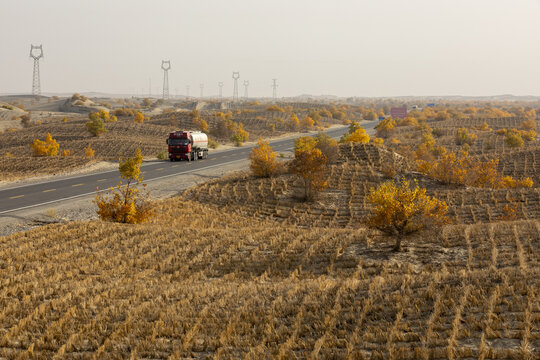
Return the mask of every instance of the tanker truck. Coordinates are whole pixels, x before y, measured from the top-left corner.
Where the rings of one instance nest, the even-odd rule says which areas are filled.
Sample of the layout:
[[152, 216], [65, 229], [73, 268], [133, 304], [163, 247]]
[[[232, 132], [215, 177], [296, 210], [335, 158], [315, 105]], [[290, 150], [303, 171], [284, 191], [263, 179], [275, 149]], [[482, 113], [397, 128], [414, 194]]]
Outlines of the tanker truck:
[[200, 159], [206, 159], [208, 155], [208, 138], [205, 133], [198, 131], [182, 131], [178, 130], [170, 133], [167, 140], [169, 156], [170, 161], [181, 160], [194, 161]]

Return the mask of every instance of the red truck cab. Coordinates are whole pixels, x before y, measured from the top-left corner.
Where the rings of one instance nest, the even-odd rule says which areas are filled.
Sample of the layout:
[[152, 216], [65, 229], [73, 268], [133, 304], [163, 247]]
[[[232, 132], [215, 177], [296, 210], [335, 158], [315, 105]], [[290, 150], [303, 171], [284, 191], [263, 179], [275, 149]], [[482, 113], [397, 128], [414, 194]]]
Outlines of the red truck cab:
[[167, 140], [169, 156], [170, 161], [181, 160], [185, 160], [189, 161], [206, 158], [208, 153], [208, 138], [206, 134], [199, 131], [174, 131], [169, 134], [169, 138]]

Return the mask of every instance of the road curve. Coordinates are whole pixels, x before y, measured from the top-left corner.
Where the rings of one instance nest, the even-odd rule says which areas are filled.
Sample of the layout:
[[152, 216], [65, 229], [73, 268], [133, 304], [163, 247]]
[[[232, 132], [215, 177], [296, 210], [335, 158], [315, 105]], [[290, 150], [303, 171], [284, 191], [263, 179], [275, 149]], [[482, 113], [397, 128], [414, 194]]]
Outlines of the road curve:
[[[121, 179], [118, 170], [109, 171], [70, 177], [62, 179], [26, 185], [0, 190], [0, 214], [7, 213], [75, 198], [96, 193], [96, 188], [107, 189], [117, 185]], [[171, 162], [167, 161], [147, 163], [142, 164], [141, 169], [145, 183], [151, 181], [178, 175], [181, 182], [181, 175], [194, 172], [199, 170], [222, 166], [229, 163], [246, 160], [255, 145], [249, 145], [208, 155], [208, 159], [189, 162]], [[271, 147], [278, 153], [290, 150], [294, 147], [293, 138], [270, 141]], [[325, 130], [330, 137], [338, 138], [348, 131], [347, 127]], [[362, 122], [364, 128], [371, 133], [378, 121]]]

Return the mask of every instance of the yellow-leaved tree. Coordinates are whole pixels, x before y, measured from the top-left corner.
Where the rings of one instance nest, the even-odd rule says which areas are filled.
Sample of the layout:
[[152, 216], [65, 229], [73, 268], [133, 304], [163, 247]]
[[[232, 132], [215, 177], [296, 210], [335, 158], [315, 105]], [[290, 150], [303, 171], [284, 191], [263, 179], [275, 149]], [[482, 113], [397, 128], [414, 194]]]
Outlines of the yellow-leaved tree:
[[375, 228], [385, 233], [397, 237], [393, 250], [400, 251], [403, 238], [410, 234], [420, 230], [429, 226], [447, 224], [449, 221], [446, 215], [448, 208], [446, 203], [437, 199], [429, 197], [426, 193], [426, 189], [418, 187], [416, 184], [413, 188], [408, 180], [403, 179], [399, 185], [396, 184], [392, 181], [384, 182], [376, 188], [371, 188], [368, 200], [373, 206], [371, 213], [366, 222], [369, 227]]
[[296, 175], [304, 181], [304, 200], [312, 200], [316, 192], [323, 189], [328, 186], [326, 179], [326, 166], [328, 159], [322, 152], [320, 149], [315, 147], [317, 143], [315, 139], [311, 137], [303, 137], [295, 140], [295, 155], [294, 160], [289, 164], [289, 169], [292, 174]]
[[263, 140], [262, 138], [259, 138], [257, 146], [252, 149], [250, 156], [250, 160], [251, 162], [250, 167], [254, 175], [258, 177], [270, 177], [275, 171], [277, 167], [277, 153], [273, 151], [268, 142]]
[[358, 122], [354, 121], [350, 123], [348, 133], [343, 135], [343, 137], [339, 141], [343, 143], [346, 142], [365, 143], [369, 143], [370, 138], [365, 129], [358, 123]]
[[137, 112], [135, 116], [135, 117], [134, 121], [139, 123], [143, 123], [145, 119], [144, 115], [140, 112]]
[[91, 144], [90, 143], [86, 149], [85, 147], [85, 157], [89, 158], [93, 158], [95, 155], [95, 151], [91, 148]]
[[389, 117], [382, 120], [375, 126], [375, 128], [378, 136], [381, 137], [386, 137], [390, 135], [394, 130], [396, 125], [396, 121], [391, 118], [393, 117]]
[[[125, 186], [120, 182], [115, 189], [111, 189], [109, 194], [103, 195], [98, 192], [94, 201], [98, 207], [97, 212], [101, 219], [114, 222], [134, 224], [146, 222], [153, 214], [152, 205], [148, 198], [149, 193], [141, 194], [140, 190], [132, 186], [134, 181], [137, 186], [143, 181], [140, 175], [140, 168], [143, 158], [140, 150], [138, 147], [134, 157], [124, 159], [120, 159], [119, 164], [120, 177], [128, 182]], [[143, 183], [143, 188], [147, 185]]]
[[59, 145], [55, 139], [53, 139], [49, 132], [47, 134], [44, 142], [38, 139], [34, 139], [33, 143], [31, 145], [34, 155], [39, 156], [56, 156], [58, 153]]
[[242, 146], [243, 143], [248, 140], [249, 136], [248, 132], [244, 130], [243, 126], [240, 122], [235, 125], [235, 129], [231, 139], [234, 142], [235, 146]]

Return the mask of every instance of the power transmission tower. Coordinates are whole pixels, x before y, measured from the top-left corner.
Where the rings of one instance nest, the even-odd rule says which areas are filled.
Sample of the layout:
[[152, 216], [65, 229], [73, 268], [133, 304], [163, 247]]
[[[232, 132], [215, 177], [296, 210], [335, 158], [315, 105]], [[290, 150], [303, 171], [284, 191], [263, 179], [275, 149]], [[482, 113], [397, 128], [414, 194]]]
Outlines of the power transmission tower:
[[238, 102], [238, 80], [240, 77], [240, 76], [239, 72], [233, 72], [232, 74], [232, 78], [234, 79], [233, 98], [233, 102]]
[[204, 85], [202, 82], [200, 85], [200, 96], [201, 100], [203, 97], [203, 93]]
[[190, 94], [189, 96], [190, 90], [190, 86], [188, 85], [186, 85], [186, 97], [189, 98]]
[[218, 83], [219, 91], [219, 99], [222, 99], [222, 89], [224, 84], [222, 83], [224, 82], [220, 82]]
[[246, 80], [243, 82], [244, 88], [244, 98], [247, 102], [248, 96], [248, 90], [249, 82], [250, 81]]
[[[43, 57], [43, 52], [42, 45], [35, 46], [31, 44], [30, 56], [34, 61], [33, 74], [32, 95], [37, 96], [41, 96], [40, 80], [39, 59]], [[33, 51], [36, 50], [36, 52]]]
[[278, 87], [277, 83], [277, 79], [272, 79], [273, 81], [272, 88], [273, 86], [273, 101], [276, 102], [277, 100], [277, 87]]
[[168, 76], [168, 72], [171, 68], [170, 60], [166, 61], [162, 60], [162, 64], [161, 67], [164, 71], [163, 90], [163, 99], [169, 99], [169, 87]]

